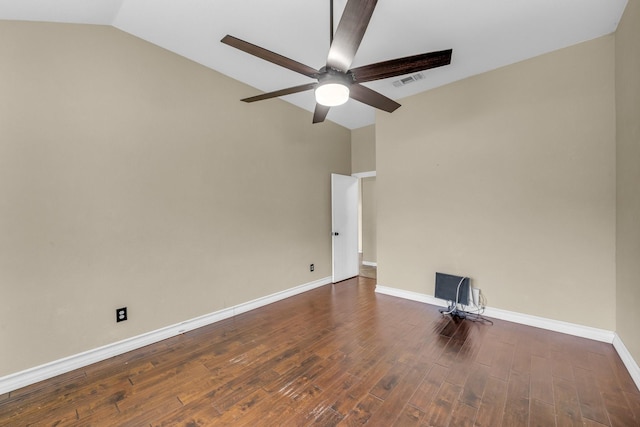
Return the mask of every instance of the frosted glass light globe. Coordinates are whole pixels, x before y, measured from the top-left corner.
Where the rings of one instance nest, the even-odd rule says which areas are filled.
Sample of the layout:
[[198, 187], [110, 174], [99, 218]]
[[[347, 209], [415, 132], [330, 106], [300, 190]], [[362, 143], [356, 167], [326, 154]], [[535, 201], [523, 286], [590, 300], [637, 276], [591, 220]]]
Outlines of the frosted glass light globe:
[[349, 98], [349, 89], [346, 85], [338, 83], [326, 83], [318, 86], [315, 90], [316, 103], [329, 107], [341, 105], [347, 102]]

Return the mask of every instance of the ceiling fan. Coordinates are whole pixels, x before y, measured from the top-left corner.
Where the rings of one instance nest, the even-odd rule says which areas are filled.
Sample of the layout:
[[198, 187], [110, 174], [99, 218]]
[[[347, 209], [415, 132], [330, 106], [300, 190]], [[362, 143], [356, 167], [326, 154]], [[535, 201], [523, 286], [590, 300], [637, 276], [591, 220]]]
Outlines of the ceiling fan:
[[452, 49], [415, 55], [376, 63], [351, 69], [349, 68], [359, 47], [378, 0], [348, 0], [335, 33], [333, 33], [333, 0], [330, 0], [330, 47], [326, 65], [318, 70], [258, 46], [229, 35], [224, 36], [221, 42], [255, 56], [316, 80], [318, 81], [241, 99], [245, 102], [255, 102], [314, 89], [316, 100], [313, 123], [318, 123], [324, 121], [331, 107], [343, 104], [350, 98], [384, 111], [394, 112], [401, 104], [361, 84], [366, 82], [398, 76], [421, 71], [450, 64]]

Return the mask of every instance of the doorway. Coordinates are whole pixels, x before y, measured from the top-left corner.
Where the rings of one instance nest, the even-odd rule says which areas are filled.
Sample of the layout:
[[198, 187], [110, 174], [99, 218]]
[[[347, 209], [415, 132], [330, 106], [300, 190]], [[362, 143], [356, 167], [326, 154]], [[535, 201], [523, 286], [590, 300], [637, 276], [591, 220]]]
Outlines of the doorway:
[[376, 279], [377, 275], [377, 240], [376, 236], [377, 222], [376, 179], [375, 172], [370, 172], [365, 176], [359, 178], [359, 264], [359, 272], [360, 276]]
[[339, 174], [331, 174], [331, 186], [332, 234], [332, 282], [336, 283], [358, 275], [358, 178]]
[[377, 279], [376, 228], [376, 219], [377, 206], [375, 186], [376, 182], [376, 171], [361, 173], [356, 173], [351, 176], [331, 174], [332, 224], [332, 281], [335, 283], [358, 275], [370, 278]]

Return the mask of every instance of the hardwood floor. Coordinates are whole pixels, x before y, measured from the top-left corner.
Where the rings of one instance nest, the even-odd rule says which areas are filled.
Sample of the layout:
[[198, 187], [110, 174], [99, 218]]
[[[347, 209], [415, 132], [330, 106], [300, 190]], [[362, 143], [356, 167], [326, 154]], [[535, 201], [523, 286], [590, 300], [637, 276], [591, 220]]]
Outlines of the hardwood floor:
[[0, 425], [188, 426], [217, 425], [351, 426], [364, 424], [378, 426], [640, 426], [640, 393], [611, 345], [497, 320], [493, 326], [446, 318], [433, 306], [374, 293], [375, 280], [358, 277], [335, 285], [328, 285], [288, 299], [5, 395], [0, 397]]

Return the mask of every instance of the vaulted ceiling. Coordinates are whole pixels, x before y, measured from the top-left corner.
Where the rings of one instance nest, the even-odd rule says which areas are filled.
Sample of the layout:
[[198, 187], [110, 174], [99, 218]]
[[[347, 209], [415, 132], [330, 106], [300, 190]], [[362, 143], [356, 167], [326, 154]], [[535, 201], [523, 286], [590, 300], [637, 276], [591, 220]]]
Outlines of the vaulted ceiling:
[[[421, 73], [420, 79], [398, 88], [397, 77], [364, 84], [401, 103], [402, 98], [481, 73], [614, 32], [628, 0], [379, 0], [369, 26], [352, 65], [354, 67], [415, 54], [453, 48], [451, 65]], [[259, 59], [221, 43], [220, 39], [229, 34], [283, 55], [317, 69], [325, 65], [329, 44], [329, 0], [13, 0], [0, 0], [0, 19], [110, 25], [204, 65], [256, 88], [256, 94], [311, 82], [309, 78]], [[375, 121], [375, 109], [350, 99], [347, 104], [331, 109], [327, 119], [352, 129], [371, 124]], [[283, 97], [288, 101], [309, 111], [310, 122], [315, 104], [313, 91]], [[334, 0], [335, 26], [347, 0]]]

